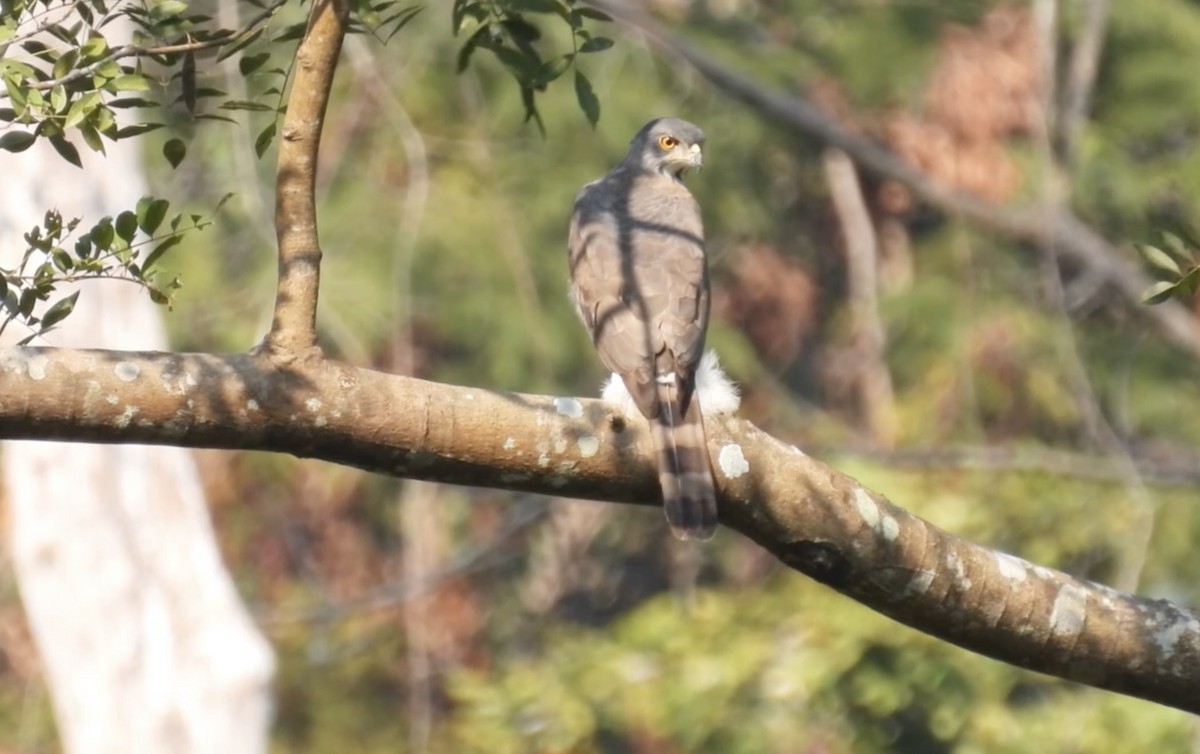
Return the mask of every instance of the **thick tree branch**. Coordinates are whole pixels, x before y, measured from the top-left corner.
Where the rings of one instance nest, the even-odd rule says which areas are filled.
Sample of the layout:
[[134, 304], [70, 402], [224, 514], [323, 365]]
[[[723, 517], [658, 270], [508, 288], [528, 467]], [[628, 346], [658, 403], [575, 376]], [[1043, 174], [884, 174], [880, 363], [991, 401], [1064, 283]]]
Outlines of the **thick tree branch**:
[[278, 284], [272, 326], [263, 344], [268, 353], [293, 357], [317, 348], [315, 327], [321, 254], [317, 230], [315, 184], [320, 138], [336, 65], [349, 19], [348, 0], [317, 0], [313, 6], [308, 30], [297, 51], [294, 78], [282, 126], [278, 157], [275, 222], [278, 245]]
[[1134, 311], [1149, 319], [1169, 340], [1195, 358], [1200, 360], [1200, 328], [1188, 310], [1176, 302], [1150, 307], [1141, 304], [1141, 295], [1153, 281], [1111, 244], [1067, 209], [1000, 206], [941, 184], [877, 142], [848, 130], [805, 100], [762, 85], [713, 58], [679, 36], [673, 35], [643, 12], [620, 0], [586, 0], [587, 4], [604, 11], [643, 34], [664, 51], [685, 60], [719, 90], [786, 127], [808, 135], [846, 152], [864, 169], [901, 182], [932, 207], [960, 217], [999, 234], [1031, 244], [1044, 251], [1051, 250], [1088, 270], [1122, 296]]
[[[0, 350], [0, 438], [101, 442], [135, 442], [287, 452], [401, 477], [654, 505], [659, 497], [650, 442], [642, 420], [626, 420], [600, 401], [507, 393], [425, 382], [315, 358], [282, 363], [264, 355], [214, 355], [14, 348]], [[966, 648], [1023, 667], [1200, 713], [1200, 615], [1171, 603], [1127, 595], [964, 541], [898, 508], [849, 478], [739, 419], [709, 420], [709, 448], [717, 473], [723, 523], [761, 544], [786, 564], [903, 623]]]

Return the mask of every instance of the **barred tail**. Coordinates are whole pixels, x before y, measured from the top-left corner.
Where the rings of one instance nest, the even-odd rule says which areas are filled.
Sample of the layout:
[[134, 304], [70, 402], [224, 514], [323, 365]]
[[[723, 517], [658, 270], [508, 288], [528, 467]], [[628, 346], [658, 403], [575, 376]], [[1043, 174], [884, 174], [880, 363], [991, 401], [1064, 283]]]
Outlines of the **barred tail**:
[[707, 540], [713, 537], [718, 521], [715, 485], [707, 449], [705, 433], [698, 399], [694, 394], [685, 413], [680, 413], [676, 384], [658, 384], [660, 413], [651, 423], [652, 436], [658, 453], [659, 476], [666, 517], [674, 535], [681, 539]]

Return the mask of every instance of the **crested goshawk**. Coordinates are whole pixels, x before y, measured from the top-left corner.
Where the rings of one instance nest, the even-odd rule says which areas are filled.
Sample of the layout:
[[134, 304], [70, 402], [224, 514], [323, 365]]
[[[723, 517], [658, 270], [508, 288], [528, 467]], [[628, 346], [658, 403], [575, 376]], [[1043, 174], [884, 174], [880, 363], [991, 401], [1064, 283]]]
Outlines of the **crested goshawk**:
[[680, 180], [686, 169], [701, 167], [704, 133], [696, 126], [680, 119], [662, 118], [647, 123], [635, 136], [623, 161], [603, 177], [584, 186], [576, 198], [570, 223], [568, 246], [572, 294], [581, 317], [604, 364], [620, 377], [641, 414], [648, 418], [656, 450], [665, 514], [674, 535], [684, 539], [709, 539], [717, 526], [716, 493], [696, 386], [696, 371], [703, 353], [710, 308], [709, 284], [701, 215], [696, 200]]

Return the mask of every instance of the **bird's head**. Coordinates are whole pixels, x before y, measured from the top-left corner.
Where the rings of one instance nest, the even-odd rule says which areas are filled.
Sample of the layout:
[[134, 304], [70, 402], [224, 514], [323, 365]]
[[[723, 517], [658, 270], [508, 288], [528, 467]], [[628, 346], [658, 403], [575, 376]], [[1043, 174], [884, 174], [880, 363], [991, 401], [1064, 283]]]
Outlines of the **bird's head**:
[[666, 174], [677, 180], [689, 168], [699, 169], [702, 164], [702, 148], [705, 138], [703, 131], [692, 123], [677, 118], [660, 118], [647, 123], [632, 139], [626, 161], [644, 170]]

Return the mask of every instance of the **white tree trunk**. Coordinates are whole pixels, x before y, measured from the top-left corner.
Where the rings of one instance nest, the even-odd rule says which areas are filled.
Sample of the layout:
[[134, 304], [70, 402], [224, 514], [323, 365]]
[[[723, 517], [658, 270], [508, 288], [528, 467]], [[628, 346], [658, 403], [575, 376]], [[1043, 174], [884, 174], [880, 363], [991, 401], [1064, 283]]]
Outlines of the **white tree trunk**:
[[[239, 598], [219, 555], [194, 461], [187, 450], [163, 447], [7, 442], [0, 451], [0, 472], [11, 508], [10, 544], [22, 597], [49, 686], [65, 751], [73, 753], [247, 754], [266, 751], [274, 657]], [[25, 248], [22, 236], [50, 208], [58, 208], [66, 219], [81, 215], [86, 229], [103, 215], [131, 208], [145, 190], [137, 144], [109, 144], [106, 159], [80, 145], [85, 167], [81, 172], [40, 143], [21, 155], [2, 154], [4, 179], [0, 184], [0, 265], [11, 267]], [[74, 314], [48, 338], [54, 345], [122, 348], [163, 349], [166, 343], [158, 309], [141, 290], [127, 283], [105, 282], [85, 285]]]

